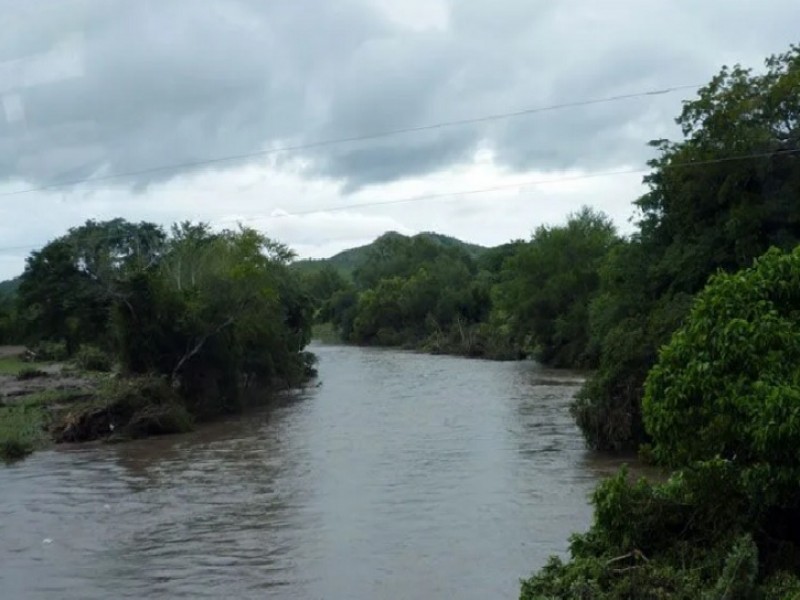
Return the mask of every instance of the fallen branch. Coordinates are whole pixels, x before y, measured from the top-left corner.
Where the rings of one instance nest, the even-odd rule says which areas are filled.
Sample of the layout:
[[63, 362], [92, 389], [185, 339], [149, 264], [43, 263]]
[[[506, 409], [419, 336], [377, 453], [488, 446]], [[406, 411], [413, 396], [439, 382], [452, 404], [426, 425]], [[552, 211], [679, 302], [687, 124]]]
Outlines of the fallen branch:
[[199, 353], [206, 341], [211, 337], [234, 323], [235, 319], [230, 317], [213, 331], [205, 335], [196, 343], [194, 347], [183, 355], [172, 372], [171, 379], [174, 382], [180, 370], [186, 362]]

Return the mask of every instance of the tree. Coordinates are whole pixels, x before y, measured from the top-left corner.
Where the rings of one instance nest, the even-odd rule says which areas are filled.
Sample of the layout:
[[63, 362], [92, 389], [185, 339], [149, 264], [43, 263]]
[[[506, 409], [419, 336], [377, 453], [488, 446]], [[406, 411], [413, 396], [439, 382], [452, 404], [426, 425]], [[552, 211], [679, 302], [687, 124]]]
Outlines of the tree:
[[696, 296], [685, 324], [670, 338], [647, 379], [643, 409], [644, 421], [653, 443], [649, 453], [662, 464], [679, 469], [665, 482], [630, 481], [625, 471], [599, 485], [594, 495], [595, 517], [590, 532], [572, 537], [570, 562], [553, 559], [542, 571], [523, 584], [521, 598], [582, 597], [615, 600], [626, 598], [796, 598], [800, 592], [797, 557], [800, 546], [800, 378], [797, 371], [800, 349], [800, 246], [788, 253], [772, 248], [750, 268], [731, 274], [721, 272]]
[[495, 295], [497, 310], [502, 311], [510, 321], [510, 328], [517, 333], [517, 344], [533, 348], [539, 361], [559, 367], [580, 367], [595, 366], [597, 350], [590, 344], [589, 317], [589, 306], [599, 286], [598, 270], [605, 257], [617, 241], [615, 229], [608, 217], [585, 207], [578, 213], [570, 216], [565, 226], [538, 228], [529, 243], [519, 246], [515, 254], [507, 259]]
[[335, 268], [330, 265], [326, 264], [320, 268], [305, 276], [304, 281], [308, 294], [317, 306], [321, 305], [335, 293], [348, 287], [349, 283], [341, 273]]
[[800, 213], [796, 200], [800, 195], [800, 100], [796, 92], [800, 84], [800, 48], [793, 46], [789, 52], [767, 59], [765, 73], [757, 75], [741, 67], [725, 68], [685, 106], [678, 120], [686, 139], [675, 144], [661, 139], [653, 143], [661, 155], [650, 163], [654, 170], [645, 178], [650, 190], [635, 203], [639, 211], [638, 230], [626, 248], [609, 255], [591, 317], [594, 343], [600, 347], [599, 369], [587, 383], [574, 405], [575, 416], [590, 446], [605, 450], [637, 445], [646, 439], [641, 420], [641, 398], [645, 377], [657, 358], [657, 351], [686, 316], [692, 298], [705, 284], [708, 277], [720, 269], [730, 273], [744, 267], [772, 246], [788, 250], [800, 242]]
[[106, 222], [87, 221], [86, 225], [70, 229], [68, 233], [35, 252], [28, 258], [25, 271], [21, 277], [18, 295], [21, 316], [29, 339], [62, 341], [66, 343], [68, 351], [71, 355], [81, 343], [106, 343], [110, 307], [115, 297], [117, 282], [156, 260], [163, 247], [164, 233], [158, 226], [150, 223], [131, 224], [121, 218]]
[[116, 338], [124, 368], [133, 373], [155, 372], [167, 377], [182, 390], [184, 397], [192, 400], [194, 412], [202, 414], [234, 409], [238, 406], [240, 389], [245, 381], [257, 380], [270, 384], [283, 380], [295, 381], [301, 377], [304, 366], [302, 351], [310, 338], [311, 304], [294, 275], [287, 268], [292, 255], [287, 248], [248, 228], [214, 234], [207, 226], [184, 223], [174, 227], [161, 261], [126, 280], [114, 309]]

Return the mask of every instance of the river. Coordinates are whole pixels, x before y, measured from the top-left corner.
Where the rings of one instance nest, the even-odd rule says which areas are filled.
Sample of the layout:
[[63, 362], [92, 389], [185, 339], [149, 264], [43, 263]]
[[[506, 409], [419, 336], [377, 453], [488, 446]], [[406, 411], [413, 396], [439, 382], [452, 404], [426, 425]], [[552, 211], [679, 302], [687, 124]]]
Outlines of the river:
[[520, 579], [544, 564], [550, 554], [565, 552], [569, 533], [587, 528], [592, 514], [587, 499], [596, 482], [619, 465], [588, 453], [567, 409], [580, 381], [574, 373], [542, 369], [531, 362], [501, 363], [356, 347], [314, 346], [319, 357], [320, 385], [279, 398], [272, 407], [208, 426], [190, 434], [122, 444], [59, 447], [0, 470], [0, 596], [11, 599], [204, 598], [252, 598], [389, 600], [517, 598]]

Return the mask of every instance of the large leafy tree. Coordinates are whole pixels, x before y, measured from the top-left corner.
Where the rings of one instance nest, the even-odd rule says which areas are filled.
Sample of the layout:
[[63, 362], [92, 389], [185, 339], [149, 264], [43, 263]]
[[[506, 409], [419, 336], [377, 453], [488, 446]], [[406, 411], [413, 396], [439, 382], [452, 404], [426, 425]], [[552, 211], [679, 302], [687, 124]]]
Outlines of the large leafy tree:
[[300, 378], [304, 366], [301, 352], [310, 339], [311, 303], [297, 279], [287, 268], [293, 254], [287, 248], [250, 229], [213, 233], [204, 225], [182, 224], [174, 228], [161, 260], [130, 278], [120, 290], [120, 298], [115, 304], [115, 332], [123, 365], [133, 373], [157, 372], [171, 379], [195, 405], [194, 410], [201, 413], [236, 408], [242, 383], [255, 379], [270, 383]]
[[600, 348], [600, 368], [587, 384], [573, 409], [590, 446], [598, 448], [618, 448], [637, 444], [646, 438], [641, 421], [641, 398], [645, 376], [657, 357], [657, 351], [686, 316], [691, 299], [717, 270], [732, 271], [745, 267], [771, 246], [788, 249], [800, 242], [800, 118], [800, 48], [794, 46], [789, 52], [767, 59], [765, 72], [758, 74], [740, 67], [725, 68], [687, 104], [677, 120], [685, 136], [681, 142], [656, 141], [660, 156], [652, 162], [653, 172], [645, 179], [651, 189], [635, 203], [639, 210], [639, 229], [624, 249], [612, 253], [601, 275], [600, 295], [592, 310], [593, 340]]
[[106, 222], [87, 221], [85, 225], [70, 229], [68, 233], [35, 252], [28, 258], [25, 271], [21, 277], [18, 294], [21, 316], [29, 339], [38, 340], [45, 339], [65, 342], [71, 354], [80, 343], [88, 342], [102, 344], [106, 341], [110, 308], [115, 298], [117, 282], [156, 261], [163, 249], [165, 235], [161, 228], [151, 223], [130, 223], [121, 219]]
[[503, 280], [495, 292], [497, 310], [502, 312], [509, 321], [510, 329], [515, 332], [518, 345], [531, 347], [542, 362], [561, 367], [580, 367], [593, 366], [596, 360], [595, 350], [590, 342], [589, 319], [589, 305], [597, 290], [599, 283], [598, 270], [606, 255], [617, 242], [615, 229], [609, 218], [588, 208], [584, 208], [579, 212], [570, 216], [566, 225], [553, 227], [539, 226], [529, 243], [518, 246], [515, 254], [507, 260], [501, 276]]

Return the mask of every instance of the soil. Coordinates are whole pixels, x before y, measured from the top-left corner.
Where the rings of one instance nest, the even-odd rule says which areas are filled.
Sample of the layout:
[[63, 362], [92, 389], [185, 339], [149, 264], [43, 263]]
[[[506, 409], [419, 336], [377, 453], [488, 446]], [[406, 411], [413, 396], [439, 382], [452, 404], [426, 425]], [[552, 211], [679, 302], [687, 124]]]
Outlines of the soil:
[[[14, 375], [0, 375], [0, 404], [9, 404], [28, 395], [50, 390], [59, 391], [91, 391], [97, 387], [97, 382], [89, 378], [65, 372], [65, 364], [53, 363], [36, 367], [48, 374], [44, 376], [20, 381]], [[0, 357], [20, 356], [25, 352], [25, 348], [20, 346], [0, 346]]]

